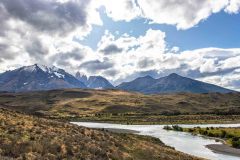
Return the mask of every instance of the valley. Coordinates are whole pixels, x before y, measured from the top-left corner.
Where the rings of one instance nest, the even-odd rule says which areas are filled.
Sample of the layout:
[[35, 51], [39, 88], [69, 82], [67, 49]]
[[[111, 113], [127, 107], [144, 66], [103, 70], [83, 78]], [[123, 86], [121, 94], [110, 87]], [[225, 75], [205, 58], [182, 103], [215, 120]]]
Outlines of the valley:
[[185, 0], [78, 0], [0, 0], [0, 156], [0, 160], [240, 160], [240, 17], [240, 0]]
[[[181, 160], [200, 159], [193, 156], [206, 158], [205, 154], [197, 154], [199, 146], [204, 153], [213, 153], [201, 143], [196, 142], [196, 148], [194, 152], [189, 152], [188, 147], [188, 143], [193, 137], [182, 137], [185, 141], [180, 144], [186, 143], [184, 147], [177, 143], [176, 144], [165, 141], [171, 134], [164, 132], [161, 125], [184, 124], [236, 124], [240, 123], [240, 93], [216, 86], [197, 81], [174, 74], [157, 79], [149, 77], [141, 77], [131, 82], [127, 82], [115, 87], [103, 77], [99, 76], [93, 76], [87, 77], [79, 73], [74, 77], [63, 70], [55, 67], [49, 67], [38, 65], [34, 65], [3, 73], [0, 77], [0, 120], [1, 124], [0, 128], [1, 132], [0, 145], [0, 158], [5, 159], [14, 158], [31, 160], [34, 159], [103, 159], [122, 159], [126, 160], [135, 159], [139, 160], [152, 159], [177, 159]], [[146, 134], [140, 130], [143, 125], [155, 134]], [[215, 143], [205, 140], [203, 143], [215, 148]], [[82, 126], [90, 127], [93, 121], [97, 126], [92, 129], [85, 128]], [[104, 128], [109, 124], [114, 124], [118, 127], [108, 128]], [[159, 133], [155, 133], [155, 130], [151, 130], [155, 126]], [[121, 128], [121, 124], [125, 124], [127, 128]], [[174, 150], [175, 146], [178, 151]], [[133, 127], [137, 124], [137, 128]]]
[[[84, 159], [164, 159], [177, 159], [182, 160], [199, 159], [183, 153], [187, 153], [199, 157], [204, 157], [204, 155], [188, 152], [187, 148], [183, 149], [180, 146], [176, 145], [178, 152], [164, 144], [174, 147], [174, 143], [167, 144], [165, 140], [168, 136], [162, 129], [157, 133], [160, 137], [150, 134], [141, 134], [141, 126], [158, 128], [158, 124], [225, 124], [240, 123], [240, 93], [209, 93], [205, 94], [187, 93], [161, 94], [146, 95], [135, 92], [129, 92], [111, 89], [107, 90], [77, 89], [57, 89], [59, 90], [23, 92], [19, 93], [3, 92], [0, 93], [0, 103], [1, 145], [0, 156], [6, 157], [32, 159], [46, 158], [59, 159], [77, 159], [80, 157]], [[127, 124], [125, 128], [119, 127], [102, 129], [110, 123], [115, 124]], [[91, 122], [101, 122], [95, 127], [100, 129], [87, 129], [82, 126], [90, 127]], [[42, 146], [48, 146], [49, 150], [45, 150]], [[79, 128], [75, 124], [82, 124]], [[200, 150], [206, 150], [203, 146]], [[130, 127], [137, 124], [137, 127]], [[163, 138], [164, 143], [160, 142]], [[74, 122], [72, 125], [68, 122]], [[209, 144], [213, 144], [209, 142], [205, 141]], [[84, 147], [79, 147], [84, 144]]]

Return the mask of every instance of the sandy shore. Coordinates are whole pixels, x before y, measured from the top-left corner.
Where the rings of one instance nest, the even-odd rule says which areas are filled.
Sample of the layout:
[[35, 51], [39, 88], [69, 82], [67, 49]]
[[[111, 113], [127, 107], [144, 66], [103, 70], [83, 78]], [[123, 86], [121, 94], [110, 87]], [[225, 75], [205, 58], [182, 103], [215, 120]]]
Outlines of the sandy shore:
[[239, 156], [240, 158], [240, 149], [237, 149], [224, 144], [209, 144], [211, 145], [206, 145], [206, 147], [212, 150], [212, 151], [220, 153], [225, 154], [236, 156]]

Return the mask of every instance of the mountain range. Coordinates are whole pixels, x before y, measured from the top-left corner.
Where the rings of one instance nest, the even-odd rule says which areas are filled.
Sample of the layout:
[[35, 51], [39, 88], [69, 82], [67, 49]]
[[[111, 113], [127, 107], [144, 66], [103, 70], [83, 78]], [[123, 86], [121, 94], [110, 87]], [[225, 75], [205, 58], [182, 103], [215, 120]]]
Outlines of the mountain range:
[[234, 92], [234, 91], [221, 87], [212, 84], [206, 83], [181, 76], [175, 73], [173, 73], [167, 76], [156, 79], [155, 79], [150, 76], [140, 77], [130, 82], [125, 82], [117, 86], [116, 88], [128, 91], [134, 91], [143, 93], [148, 94], [169, 93], [187, 92], [190, 93], [210, 93], [214, 92], [225, 93]]
[[74, 76], [66, 72], [62, 69], [55, 67], [49, 67], [42, 65], [35, 64], [31, 66], [25, 66], [11, 71], [7, 71], [1, 74], [0, 75], [0, 91], [16, 92], [20, 92], [42, 90], [47, 90], [67, 88], [80, 88], [103, 89], [117, 89], [129, 91], [140, 92], [146, 94], [173, 93], [183, 92], [196, 93], [205, 93], [218, 92], [223, 93], [236, 92], [231, 90], [211, 84], [184, 77], [174, 73], [167, 76], [156, 79], [150, 76], [140, 77], [134, 80], [129, 82], [125, 82], [115, 87], [105, 78], [101, 76], [92, 76], [88, 77], [78, 71], [75, 76]]

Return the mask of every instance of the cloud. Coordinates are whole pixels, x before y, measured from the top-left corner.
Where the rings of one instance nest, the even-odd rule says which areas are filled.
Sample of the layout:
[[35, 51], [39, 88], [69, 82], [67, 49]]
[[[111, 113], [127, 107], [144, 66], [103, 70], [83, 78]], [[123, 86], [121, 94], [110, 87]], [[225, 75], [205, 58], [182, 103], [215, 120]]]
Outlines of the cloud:
[[103, 74], [109, 76], [109, 77], [113, 77], [117, 75], [118, 73], [119, 72], [115, 69], [108, 69], [104, 71]]
[[[101, 57], [105, 57], [115, 65], [110, 68], [118, 71], [113, 74], [110, 74], [106, 71], [99, 71], [98, 74], [106, 77], [117, 84], [118, 84], [124, 81], [129, 81], [141, 76], [150, 75], [157, 78], [158, 77], [165, 76], [171, 73], [175, 72], [184, 76], [190, 77], [220, 85], [224, 87], [229, 87], [233, 89], [238, 89], [236, 85], [234, 86], [236, 79], [236, 70], [240, 70], [239, 60], [240, 52], [239, 48], [226, 49], [218, 48], [204, 48], [193, 50], [180, 51], [178, 47], [175, 49], [167, 47], [166, 37], [165, 33], [158, 30], [149, 29], [144, 35], [137, 37], [133, 37], [126, 34], [121, 35], [117, 38], [107, 31], [99, 43], [98, 47], [101, 48], [107, 44], [113, 44], [123, 49], [121, 53], [108, 55], [102, 53], [100, 49], [97, 49], [98, 53], [97, 54]], [[222, 79], [218, 82], [216, 79], [214, 82], [212, 77], [220, 76], [219, 75], [228, 77], [228, 83], [223, 83]], [[231, 82], [231, 76], [235, 77]]]
[[98, 5], [101, 6], [105, 7], [106, 11], [106, 14], [114, 20], [117, 21], [123, 21], [123, 20], [128, 22], [136, 18], [141, 16], [141, 9], [137, 5], [135, 0], [118, 0], [113, 2], [112, 0], [98, 0]]
[[102, 61], [96, 60], [93, 61], [90, 61], [82, 63], [82, 64], [78, 67], [83, 68], [89, 72], [92, 73], [98, 73], [99, 71], [108, 69], [113, 67], [115, 65], [107, 60]]
[[216, 1], [212, 0], [186, 0], [182, 1], [178, 0], [119, 0], [113, 3], [111, 0], [99, 0], [99, 6], [104, 6], [106, 10], [107, 15], [115, 21], [121, 21], [123, 20], [128, 22], [135, 19], [142, 18], [148, 19], [152, 23], [172, 25], [177, 27], [177, 29], [185, 30], [193, 27], [197, 25], [201, 22], [205, 20], [213, 14], [217, 13], [223, 10], [227, 13], [233, 13], [235, 14], [239, 12], [240, 6], [240, 0], [220, 0]]
[[110, 54], [120, 53], [124, 50], [121, 48], [120, 48], [114, 44], [111, 44], [107, 46], [103, 49], [99, 51], [102, 52], [107, 55]]
[[[33, 63], [40, 63], [48, 65], [54, 62], [50, 61], [51, 57], [55, 57], [61, 53], [69, 54], [66, 59], [80, 59], [77, 55], [69, 52], [68, 48], [74, 47], [77, 51], [83, 48], [87, 48], [80, 45], [76, 45], [76, 42], [72, 39], [81, 39], [90, 33], [93, 24], [98, 25], [102, 24], [98, 11], [91, 0], [66, 0], [62, 1], [58, 0], [13, 0], [15, 1], [2, 0], [0, 3], [0, 19], [1, 23], [0, 30], [0, 41], [1, 63], [1, 67], [0, 72], [8, 69], [14, 66], [29, 65]], [[64, 62], [60, 59], [56, 57], [54, 63], [64, 64]], [[60, 47], [64, 42], [68, 47]], [[59, 59], [59, 63], [55, 61]]]
[[240, 0], [230, 0], [229, 5], [225, 8], [225, 12], [232, 14], [234, 13], [235, 14], [239, 13], [240, 9]]
[[14, 2], [7, 0], [2, 0], [1, 3], [4, 7], [8, 14], [10, 18], [14, 18], [25, 22], [33, 27], [34, 29], [53, 34], [65, 35], [70, 32], [74, 30], [79, 26], [84, 26], [87, 22], [87, 14], [86, 10], [88, 3], [89, 5], [90, 0], [80, 1], [69, 1], [62, 3], [57, 1], [51, 0], [14, 0]]
[[195, 26], [213, 14], [224, 10], [227, 13], [234, 14], [239, 12], [239, 0], [221, 0], [217, 1], [201, 0], [188, 0], [184, 1], [174, 0], [118, 0], [113, 3], [112, 0], [97, 0], [99, 1], [88, 0], [14, 0], [14, 2], [7, 0], [2, 0], [0, 3], [0, 19], [1, 23], [0, 30], [0, 72], [18, 67], [35, 63], [58, 66], [73, 74], [78, 70], [89, 75], [100, 75], [104, 76], [116, 84], [124, 81], [128, 81], [141, 76], [150, 75], [156, 77], [164, 76], [170, 73], [174, 72], [208, 82], [212, 82], [219, 85], [237, 89], [239, 88], [240, 58], [240, 48], [227, 49], [217, 48], [204, 48], [193, 50], [182, 51], [176, 46], [169, 49], [166, 39], [166, 34], [160, 30], [149, 29], [144, 33], [137, 37], [126, 34], [119, 34], [115, 36], [107, 30], [98, 43], [96, 51], [78, 42], [91, 32], [92, 25], [104, 25], [98, 12], [99, 8], [104, 7], [107, 15], [115, 21], [129, 21], [140, 18], [146, 18], [147, 22], [172, 25], [180, 29], [188, 29]]
[[32, 43], [27, 43], [25, 47], [26, 51], [32, 55], [33, 57], [40, 58], [45, 55], [47, 55], [49, 51], [47, 50], [49, 49], [46, 44], [45, 46], [39, 39], [35, 38], [33, 38], [31, 42]]
[[146, 68], [150, 66], [154, 65], [154, 60], [146, 58], [143, 58], [139, 60], [138, 65], [139, 68]]
[[145, 17], [149, 19], [154, 23], [164, 24], [175, 25], [179, 29], [187, 29], [192, 27], [196, 25], [203, 20], [209, 17], [211, 14], [216, 13], [223, 9], [228, 3], [228, 1], [226, 0], [211, 1], [207, 0], [187, 0], [183, 1], [175, 0], [138, 0], [138, 3], [141, 7]]

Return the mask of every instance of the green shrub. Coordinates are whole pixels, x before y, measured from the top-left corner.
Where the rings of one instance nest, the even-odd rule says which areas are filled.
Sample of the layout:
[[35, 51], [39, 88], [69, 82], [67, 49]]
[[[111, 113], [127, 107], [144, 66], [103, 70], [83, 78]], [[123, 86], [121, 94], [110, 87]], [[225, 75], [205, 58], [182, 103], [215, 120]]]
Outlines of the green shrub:
[[172, 127], [167, 125], [168, 126], [164, 126], [163, 129], [168, 130], [173, 130], [173, 128]]
[[183, 131], [183, 128], [177, 125], [174, 125], [172, 126], [173, 130], [178, 131]]
[[226, 132], [225, 130], [221, 130], [221, 138], [225, 138], [227, 133]]
[[238, 141], [232, 141], [232, 147], [236, 148], [240, 148], [240, 140], [236, 140]]

